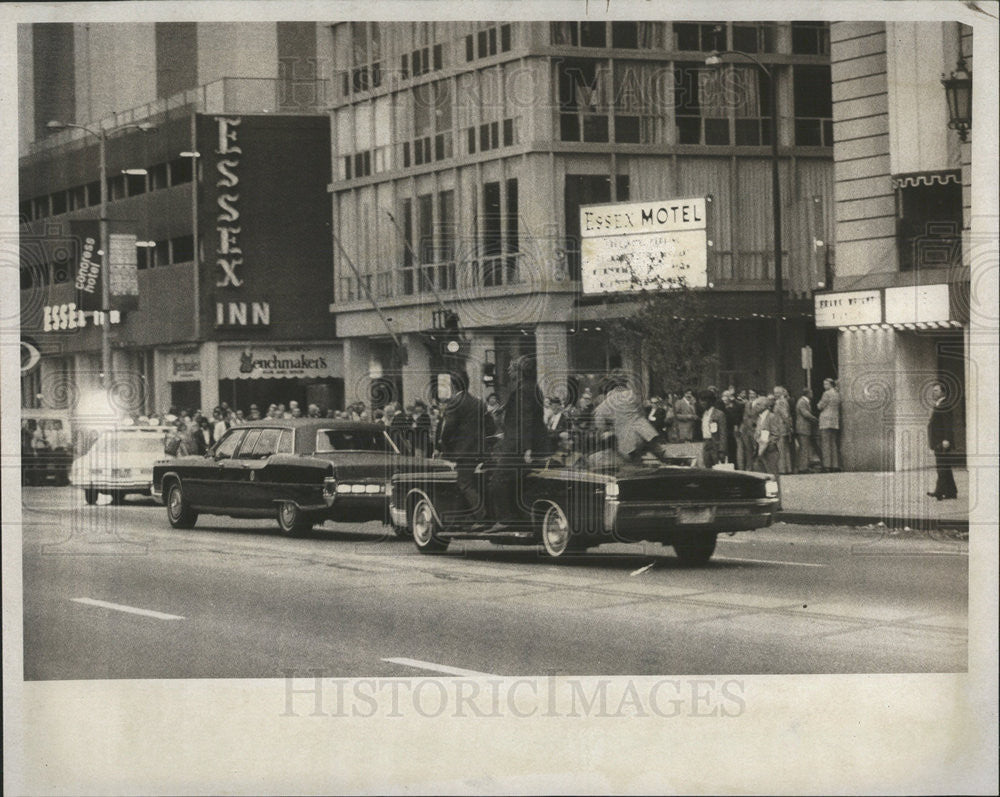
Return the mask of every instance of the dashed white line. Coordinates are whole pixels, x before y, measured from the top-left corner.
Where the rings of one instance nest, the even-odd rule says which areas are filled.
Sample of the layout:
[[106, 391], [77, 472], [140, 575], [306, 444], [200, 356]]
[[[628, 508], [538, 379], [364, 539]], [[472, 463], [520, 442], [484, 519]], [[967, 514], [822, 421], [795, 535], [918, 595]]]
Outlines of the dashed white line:
[[488, 673], [452, 667], [447, 665], [407, 658], [383, 658], [382, 661], [445, 674], [466, 677], [499, 677]]
[[716, 556], [712, 558], [717, 561], [740, 562], [753, 563], [808, 567], [817, 567], [819, 568], [826, 567], [829, 565], [818, 563], [798, 562], [790, 561], [743, 558]]
[[151, 617], [156, 619], [167, 620], [181, 620], [185, 617], [155, 611], [88, 598], [71, 598], [73, 602], [134, 614]]

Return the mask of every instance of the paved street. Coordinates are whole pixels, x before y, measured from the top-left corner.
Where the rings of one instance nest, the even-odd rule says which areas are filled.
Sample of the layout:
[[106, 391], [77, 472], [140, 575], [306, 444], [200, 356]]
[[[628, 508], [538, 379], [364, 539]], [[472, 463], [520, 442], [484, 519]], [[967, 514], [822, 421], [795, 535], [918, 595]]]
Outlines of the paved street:
[[26, 679], [280, 677], [288, 672], [334, 676], [407, 676], [476, 673], [504, 675], [921, 672], [966, 670], [968, 547], [963, 540], [874, 530], [780, 524], [763, 531], [721, 537], [715, 558], [704, 568], [682, 569], [669, 549], [656, 545], [608, 545], [570, 562], [546, 563], [534, 550], [460, 541], [443, 556], [426, 557], [379, 525], [324, 525], [309, 539], [283, 539], [272, 522], [202, 516], [193, 531], [171, 531], [163, 508], [148, 499], [130, 499], [126, 506], [85, 507], [73, 489], [31, 488], [24, 490], [24, 662]]

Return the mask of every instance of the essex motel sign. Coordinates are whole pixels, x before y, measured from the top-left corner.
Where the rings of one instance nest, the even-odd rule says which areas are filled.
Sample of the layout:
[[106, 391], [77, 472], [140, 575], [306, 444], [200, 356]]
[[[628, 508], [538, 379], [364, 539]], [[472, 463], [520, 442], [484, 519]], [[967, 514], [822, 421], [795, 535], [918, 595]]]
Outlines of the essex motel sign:
[[707, 287], [707, 213], [710, 197], [694, 197], [659, 201], [582, 206], [580, 210], [582, 290], [587, 294], [662, 290], [682, 283], [688, 287]]

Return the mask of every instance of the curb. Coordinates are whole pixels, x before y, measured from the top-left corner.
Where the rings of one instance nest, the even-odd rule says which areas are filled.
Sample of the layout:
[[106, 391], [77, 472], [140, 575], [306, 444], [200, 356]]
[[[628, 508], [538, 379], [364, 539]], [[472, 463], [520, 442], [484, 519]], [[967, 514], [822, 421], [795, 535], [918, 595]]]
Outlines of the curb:
[[969, 519], [952, 519], [904, 517], [887, 518], [879, 516], [841, 515], [788, 511], [782, 511], [775, 515], [774, 521], [806, 525], [839, 525], [864, 526], [881, 524], [890, 529], [902, 529], [906, 527], [917, 530], [952, 529], [961, 532], [969, 533]]

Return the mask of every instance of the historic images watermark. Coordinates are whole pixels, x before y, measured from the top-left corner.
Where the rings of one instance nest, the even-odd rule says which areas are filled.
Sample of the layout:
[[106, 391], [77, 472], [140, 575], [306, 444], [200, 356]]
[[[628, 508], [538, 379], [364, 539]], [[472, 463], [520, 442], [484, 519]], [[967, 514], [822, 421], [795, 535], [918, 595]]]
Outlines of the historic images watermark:
[[657, 677], [631, 678], [572, 677], [559, 676], [507, 678], [493, 676], [461, 677], [345, 679], [323, 677], [320, 669], [302, 670], [284, 670], [281, 717], [378, 718], [572, 718], [681, 717], [732, 718], [742, 716], [747, 709], [746, 684], [740, 679]]

